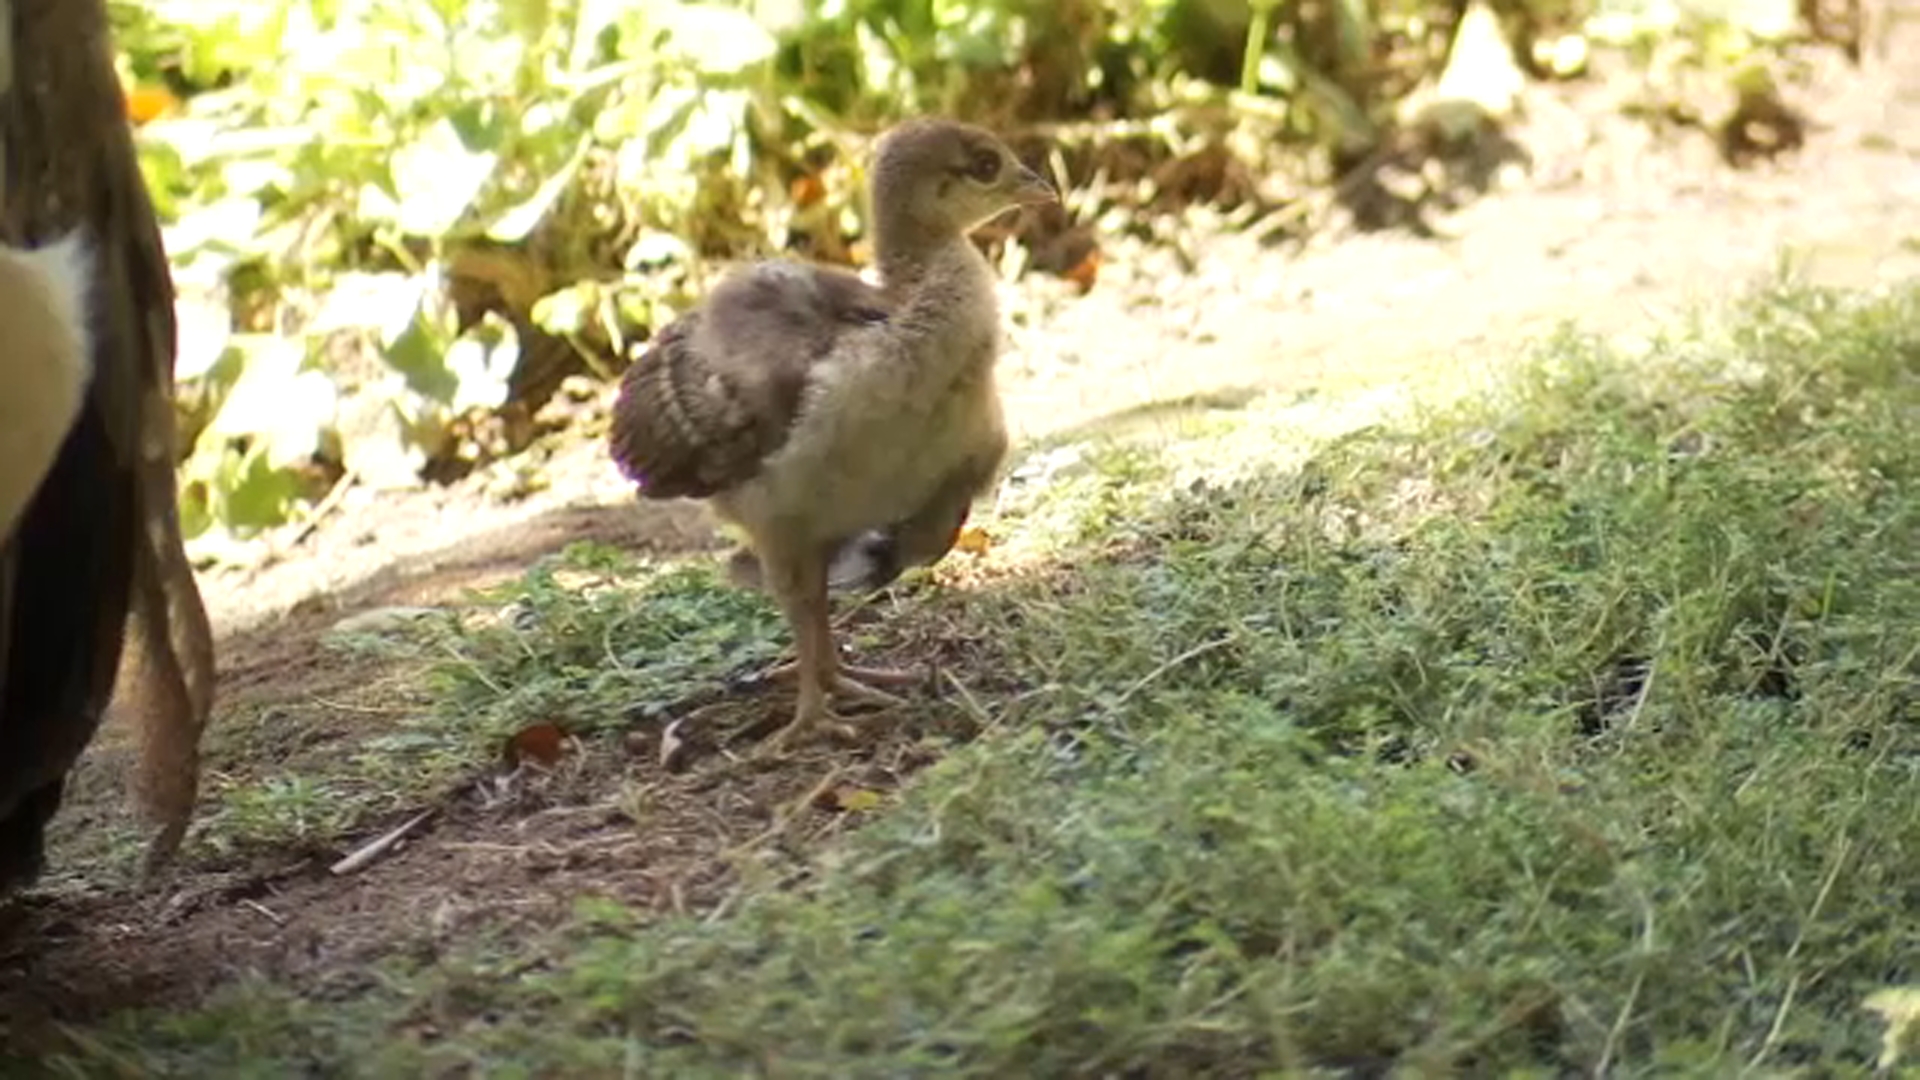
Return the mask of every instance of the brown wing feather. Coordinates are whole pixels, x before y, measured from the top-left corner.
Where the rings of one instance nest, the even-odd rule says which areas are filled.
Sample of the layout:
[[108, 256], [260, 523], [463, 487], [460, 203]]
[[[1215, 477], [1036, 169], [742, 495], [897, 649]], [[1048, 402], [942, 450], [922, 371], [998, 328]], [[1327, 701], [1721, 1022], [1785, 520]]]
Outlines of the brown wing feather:
[[850, 329], [884, 320], [891, 308], [884, 294], [847, 272], [789, 262], [767, 262], [750, 267], [725, 279], [701, 306], [667, 325], [624, 375], [612, 417], [610, 448], [614, 460], [647, 498], [709, 497], [753, 478], [766, 458], [780, 447], [800, 410], [809, 373]]

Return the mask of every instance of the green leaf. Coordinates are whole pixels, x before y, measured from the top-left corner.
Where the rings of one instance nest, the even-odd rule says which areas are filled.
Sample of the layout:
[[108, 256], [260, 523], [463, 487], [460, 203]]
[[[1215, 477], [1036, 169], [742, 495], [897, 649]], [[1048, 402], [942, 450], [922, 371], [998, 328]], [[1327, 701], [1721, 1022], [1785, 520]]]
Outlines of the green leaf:
[[173, 378], [178, 382], [199, 378], [209, 373], [227, 352], [232, 336], [232, 317], [228, 306], [218, 298], [204, 294], [181, 291], [175, 302], [177, 344]]
[[683, 136], [684, 152], [690, 159], [732, 149], [742, 129], [751, 97], [744, 91], [710, 91], [700, 97], [693, 111], [689, 114]]
[[489, 239], [509, 243], [521, 240], [544, 218], [553, 205], [572, 184], [587, 156], [592, 144], [590, 140], [583, 138], [565, 164], [543, 182], [531, 197], [503, 213], [487, 231]]
[[533, 305], [530, 314], [535, 324], [548, 333], [558, 335], [570, 335], [582, 332], [600, 303], [600, 289], [597, 283], [589, 281], [573, 284], [543, 296]]
[[438, 237], [448, 232], [464, 215], [490, 179], [498, 163], [497, 153], [469, 151], [451, 122], [444, 120], [431, 126], [420, 139], [396, 152], [389, 166], [397, 201], [392, 218], [402, 231], [411, 235]]
[[494, 409], [504, 404], [508, 396], [508, 379], [517, 365], [520, 353], [519, 341], [512, 325], [490, 314], [482, 323], [468, 331], [452, 344], [446, 353], [445, 367], [457, 382], [450, 406], [456, 414], [474, 408]]
[[303, 462], [315, 452], [333, 417], [338, 397], [331, 379], [321, 370], [302, 370], [307, 353], [302, 340], [249, 334], [235, 339], [244, 354], [245, 368], [203, 436], [226, 440], [247, 438], [271, 469]]
[[732, 75], [772, 58], [779, 44], [753, 17], [744, 11], [705, 4], [663, 5], [655, 15], [657, 22], [667, 33], [670, 46], [698, 70], [710, 75]]
[[452, 401], [459, 389], [459, 380], [445, 365], [445, 352], [435, 327], [422, 307], [417, 307], [414, 316], [400, 333], [383, 352], [383, 357], [388, 365], [403, 376], [408, 390], [444, 405]]
[[244, 530], [272, 527], [286, 521], [292, 505], [300, 490], [298, 478], [287, 470], [274, 468], [265, 449], [253, 448], [248, 451], [229, 453], [219, 478], [224, 497], [220, 501], [220, 517], [229, 528]]
[[672, 233], [656, 229], [646, 229], [641, 231], [625, 257], [624, 264], [627, 270], [650, 269], [662, 267], [678, 262], [689, 262], [693, 255], [692, 249], [683, 239]]

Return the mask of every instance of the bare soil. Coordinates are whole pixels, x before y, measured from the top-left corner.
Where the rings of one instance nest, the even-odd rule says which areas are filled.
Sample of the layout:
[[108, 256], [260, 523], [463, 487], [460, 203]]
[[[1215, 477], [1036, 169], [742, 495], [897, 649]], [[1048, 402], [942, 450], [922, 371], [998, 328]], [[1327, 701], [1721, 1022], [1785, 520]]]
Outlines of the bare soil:
[[[1494, 192], [1425, 222], [1435, 232], [1323, 230], [1302, 246], [1268, 245], [1191, 213], [1150, 241], [1106, 237], [1101, 280], [1085, 297], [1050, 277], [1007, 287], [1011, 334], [1005, 393], [1020, 436], [1033, 440], [1124, 417], [1139, 406], [1199, 394], [1340, 390], [1486, 368], [1520, 341], [1566, 317], [1603, 332], [1642, 330], [1769, 271], [1783, 248], [1799, 252], [1808, 277], [1847, 286], [1913, 278], [1920, 270], [1920, 67], [1888, 59], [1861, 69], [1821, 56], [1792, 98], [1812, 120], [1803, 150], [1741, 171], [1723, 164], [1708, 133], [1686, 128], [1661, 133], [1617, 109], [1626, 87], [1591, 85], [1534, 92], [1514, 136], [1532, 162]], [[130, 1005], [177, 1004], [250, 972], [289, 982], [325, 1001], [366, 988], [370, 960], [399, 953], [427, 958], [486, 932], [533, 932], [559, 924], [582, 896], [608, 896], [647, 911], [706, 911], [725, 903], [744, 860], [775, 865], [860, 819], [834, 804], [839, 789], [889, 790], [926, 761], [924, 745], [900, 730], [854, 750], [818, 750], [771, 764], [716, 753], [685, 774], [662, 773], [652, 744], [566, 757], [558, 770], [478, 778], [429, 808], [433, 815], [395, 850], [355, 874], [331, 875], [328, 863], [409, 812], [327, 850], [191, 856], [167, 880], [143, 885], [124, 875], [88, 875], [100, 844], [89, 831], [125, 820], [116, 772], [124, 748], [110, 732], [76, 774], [46, 882], [0, 910], [0, 1042], [39, 1046], [50, 1021], [81, 1022]], [[220, 633], [221, 723], [247, 726], [246, 752], [269, 761], [349, 752], [420, 698], [402, 665], [323, 650], [321, 638], [344, 618], [397, 605], [445, 605], [579, 539], [664, 554], [711, 550], [718, 540], [698, 507], [639, 505], [604, 458], [601, 442], [610, 390], [578, 398], [568, 430], [517, 460], [431, 491], [349, 491], [317, 525], [271, 536], [249, 562], [211, 566], [201, 581]], [[1920, 35], [1903, 31], [1888, 58], [1911, 53]], [[503, 479], [532, 467], [537, 491]]]

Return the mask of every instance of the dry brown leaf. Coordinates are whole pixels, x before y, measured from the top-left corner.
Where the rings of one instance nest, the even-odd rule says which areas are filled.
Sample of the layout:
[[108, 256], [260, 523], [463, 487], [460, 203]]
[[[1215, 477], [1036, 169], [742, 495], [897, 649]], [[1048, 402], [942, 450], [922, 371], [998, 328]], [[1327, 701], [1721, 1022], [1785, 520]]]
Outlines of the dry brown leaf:
[[1096, 283], [1101, 263], [1100, 253], [1097, 248], [1088, 252], [1086, 256], [1061, 276], [1071, 282], [1083, 293], [1090, 291]]
[[551, 767], [559, 761], [566, 751], [566, 733], [557, 724], [541, 723], [524, 728], [507, 740], [504, 755], [508, 767], [517, 767], [523, 763], [530, 763], [544, 767]]
[[688, 718], [682, 717], [670, 723], [661, 733], [658, 755], [658, 762], [661, 768], [668, 771], [676, 771], [683, 762], [682, 750], [687, 744], [678, 732]]
[[790, 196], [797, 207], [804, 208], [812, 206], [825, 197], [826, 189], [825, 185], [818, 175], [809, 173], [795, 177], [790, 184]]

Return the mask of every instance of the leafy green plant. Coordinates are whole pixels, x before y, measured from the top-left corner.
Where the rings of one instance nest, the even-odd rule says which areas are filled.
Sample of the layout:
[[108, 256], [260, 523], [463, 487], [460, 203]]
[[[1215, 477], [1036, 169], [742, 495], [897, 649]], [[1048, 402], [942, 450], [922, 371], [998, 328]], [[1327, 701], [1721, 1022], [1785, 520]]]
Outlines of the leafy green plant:
[[444, 656], [435, 681], [441, 721], [495, 739], [534, 722], [556, 722], [572, 732], [622, 730], [636, 717], [650, 716], [710, 690], [729, 675], [772, 660], [784, 640], [783, 622], [765, 597], [726, 584], [709, 566], [653, 565], [584, 548], [532, 568], [521, 581], [478, 597], [476, 616], [437, 629], [422, 644], [427, 651]]
[[[537, 408], [569, 364], [610, 375], [647, 333], [675, 313], [720, 260], [788, 248], [843, 261], [857, 258], [864, 139], [904, 112], [951, 111], [1014, 130], [1094, 118], [1168, 116], [1206, 145], [1244, 127], [1243, 147], [1291, 137], [1299, 153], [1349, 152], [1379, 139], [1400, 100], [1437, 71], [1455, 16], [1415, 0], [1295, 7], [1208, 0], [754, 0], [610, 2], [606, 0], [445, 0], [405, 6], [370, 0], [171, 0], [141, 5], [112, 4], [129, 85], [173, 107], [141, 106], [140, 147], [182, 291], [181, 409], [190, 450], [182, 478], [189, 526], [247, 532], [282, 521], [346, 474], [384, 484], [448, 475], [520, 443], [483, 432], [504, 407]], [[1733, 64], [1772, 37], [1746, 9], [1679, 20], [1602, 7], [1593, 32], [1616, 25], [1630, 42], [1701, 41], [1703, 50], [1647, 54]], [[1578, 22], [1563, 0], [1520, 5], [1558, 23]], [[1076, 184], [1100, 172], [1096, 147], [1079, 146]]]
[[351, 818], [353, 806], [325, 784], [297, 775], [266, 778], [262, 782], [222, 793], [220, 811], [205, 830], [223, 845], [261, 847], [301, 848], [317, 840], [330, 840]]

